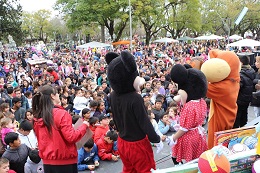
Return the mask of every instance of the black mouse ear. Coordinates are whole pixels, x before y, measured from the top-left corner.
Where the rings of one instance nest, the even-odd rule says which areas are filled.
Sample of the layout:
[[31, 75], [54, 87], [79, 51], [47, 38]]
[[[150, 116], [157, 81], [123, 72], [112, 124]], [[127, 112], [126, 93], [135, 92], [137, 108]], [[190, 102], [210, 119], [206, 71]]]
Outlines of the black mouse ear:
[[108, 65], [111, 61], [119, 56], [120, 55], [114, 52], [110, 52], [106, 54], [105, 57], [106, 62]]
[[170, 73], [171, 75], [171, 77], [172, 81], [180, 85], [184, 85], [183, 84], [187, 83], [188, 77], [188, 72], [186, 68], [183, 65], [177, 64], [173, 66]]

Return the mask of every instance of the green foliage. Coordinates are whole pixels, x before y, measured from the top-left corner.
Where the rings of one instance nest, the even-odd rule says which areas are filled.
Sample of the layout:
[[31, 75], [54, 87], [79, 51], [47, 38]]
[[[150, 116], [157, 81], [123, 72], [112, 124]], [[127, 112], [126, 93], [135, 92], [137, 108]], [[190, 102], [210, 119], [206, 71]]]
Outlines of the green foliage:
[[140, 21], [143, 25], [146, 35], [146, 44], [150, 44], [149, 43], [152, 37], [153, 36], [159, 32], [162, 29], [165, 22], [165, 21], [164, 0], [136, 0], [132, 2], [132, 3], [134, 15], [137, 16]]
[[20, 19], [21, 19], [22, 8], [18, 0], [1, 0], [0, 3], [0, 40], [6, 42], [7, 42], [7, 36], [9, 35], [13, 36], [14, 42], [15, 40], [18, 45], [22, 43], [23, 34], [21, 28], [21, 23], [22, 23]]
[[42, 9], [33, 13], [24, 12], [23, 14], [22, 21], [22, 29], [28, 34], [30, 39], [36, 39], [41, 40], [45, 42], [47, 41], [47, 38], [50, 31], [50, 25], [51, 11]]
[[179, 1], [175, 0], [171, 0], [166, 6], [166, 9], [168, 17], [167, 24], [166, 22], [165, 29], [169, 32], [170, 32], [173, 38], [179, 37], [187, 30], [189, 30], [199, 32], [201, 29], [201, 12], [200, 10], [201, 6], [199, 0], [185, 0]]
[[[75, 0], [58, 0], [56, 5], [60, 10], [66, 14], [65, 18], [67, 21], [68, 27], [73, 31], [81, 28], [87, 26], [92, 25], [92, 23], [98, 23], [101, 27], [101, 25], [105, 26], [108, 30], [111, 40], [116, 41], [120, 38], [124, 29], [129, 18], [127, 6], [127, 1], [123, 0], [106, 0], [108, 1], [100, 0], [78, 0], [75, 4]], [[116, 38], [113, 36], [116, 35]]]

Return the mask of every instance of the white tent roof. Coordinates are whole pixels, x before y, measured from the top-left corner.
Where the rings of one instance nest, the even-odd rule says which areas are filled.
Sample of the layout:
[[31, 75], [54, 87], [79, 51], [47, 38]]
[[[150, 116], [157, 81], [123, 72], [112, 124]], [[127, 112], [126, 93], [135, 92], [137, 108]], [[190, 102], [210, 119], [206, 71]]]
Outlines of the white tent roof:
[[213, 35], [204, 36], [200, 36], [195, 38], [195, 40], [216, 40], [219, 39], [217, 40], [223, 39], [225, 38], [217, 35], [211, 34]]
[[243, 37], [235, 34], [231, 36], [230, 35], [229, 39], [236, 40], [244, 39], [243, 38]]
[[227, 47], [240, 47], [240, 48], [244, 46], [251, 47], [252, 47], [252, 48], [256, 46], [260, 46], [260, 41], [258, 41], [251, 39], [242, 39], [244, 40], [239, 40], [239, 41], [228, 44]]
[[175, 42], [175, 43], [180, 41], [174, 39], [168, 38], [162, 38], [154, 41], [152, 42], [161, 43], [168, 43]]
[[77, 49], [81, 49], [96, 48], [109, 47], [112, 45], [103, 43], [92, 41], [94, 42], [90, 42], [76, 47]]

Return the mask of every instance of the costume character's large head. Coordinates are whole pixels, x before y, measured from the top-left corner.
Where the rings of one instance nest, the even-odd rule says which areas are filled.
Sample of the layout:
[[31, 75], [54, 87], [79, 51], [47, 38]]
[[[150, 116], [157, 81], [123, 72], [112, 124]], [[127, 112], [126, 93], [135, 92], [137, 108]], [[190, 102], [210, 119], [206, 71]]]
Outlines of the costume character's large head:
[[173, 66], [171, 70], [171, 77], [172, 81], [178, 84], [178, 89], [184, 90], [187, 94], [188, 95], [186, 103], [187, 102], [191, 100], [195, 100], [200, 99], [206, 96], [207, 88], [207, 81], [205, 75], [199, 70], [192, 68], [190, 68], [186, 69], [183, 65], [177, 64]]
[[133, 56], [130, 52], [126, 51], [122, 51], [120, 55], [116, 53], [112, 52], [107, 53], [105, 58], [108, 65], [107, 72], [108, 79], [113, 90], [118, 94], [122, 94], [131, 92], [136, 91], [140, 91], [140, 86], [141, 86], [145, 83], [144, 79], [138, 76], [139, 75], [137, 67], [135, 60]]

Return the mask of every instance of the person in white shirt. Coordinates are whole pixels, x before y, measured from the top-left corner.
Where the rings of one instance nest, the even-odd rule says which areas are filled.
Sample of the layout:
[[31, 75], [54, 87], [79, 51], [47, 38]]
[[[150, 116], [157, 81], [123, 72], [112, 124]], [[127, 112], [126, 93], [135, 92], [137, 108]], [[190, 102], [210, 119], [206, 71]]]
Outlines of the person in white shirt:
[[80, 113], [82, 109], [86, 108], [90, 100], [91, 99], [86, 99], [88, 98], [84, 97], [82, 92], [79, 88], [79, 90], [76, 90], [75, 93], [75, 97], [73, 103], [74, 105], [73, 106], [75, 113], [79, 114]]
[[30, 148], [33, 149], [38, 148], [38, 143], [37, 139], [33, 130], [33, 125], [30, 121], [26, 120], [22, 120], [19, 125], [19, 129], [15, 132], [19, 135], [19, 138], [21, 142], [21, 144], [25, 144], [26, 145]]

